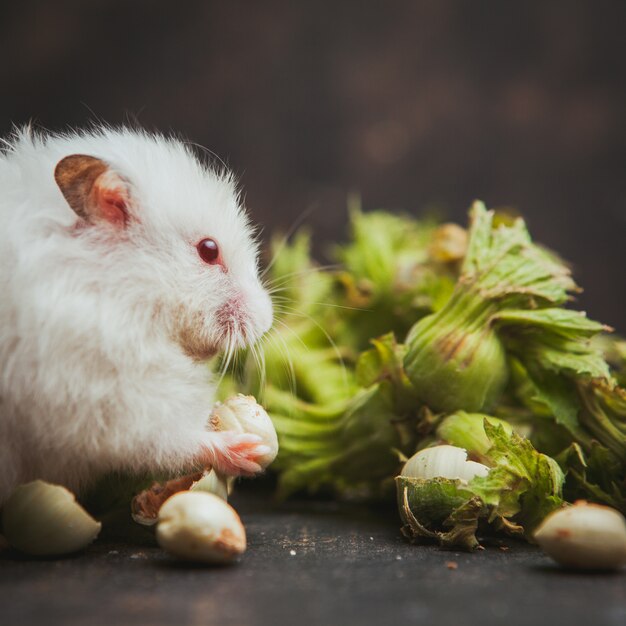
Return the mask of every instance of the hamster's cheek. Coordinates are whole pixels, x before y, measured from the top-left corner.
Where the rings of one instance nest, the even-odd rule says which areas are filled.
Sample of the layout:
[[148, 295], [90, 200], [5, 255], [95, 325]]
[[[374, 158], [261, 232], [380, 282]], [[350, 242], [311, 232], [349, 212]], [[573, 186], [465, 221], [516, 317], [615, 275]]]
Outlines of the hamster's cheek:
[[185, 331], [180, 334], [179, 338], [179, 342], [184, 352], [194, 360], [203, 361], [209, 360], [215, 356], [219, 350], [219, 346], [210, 343], [206, 341], [206, 338], [191, 331]]
[[195, 360], [202, 361], [208, 360], [215, 356], [221, 348], [223, 337], [213, 325], [209, 324], [207, 319], [200, 313], [193, 315], [188, 315], [182, 314], [179, 318], [178, 328], [175, 332], [174, 339], [181, 347], [186, 354]]

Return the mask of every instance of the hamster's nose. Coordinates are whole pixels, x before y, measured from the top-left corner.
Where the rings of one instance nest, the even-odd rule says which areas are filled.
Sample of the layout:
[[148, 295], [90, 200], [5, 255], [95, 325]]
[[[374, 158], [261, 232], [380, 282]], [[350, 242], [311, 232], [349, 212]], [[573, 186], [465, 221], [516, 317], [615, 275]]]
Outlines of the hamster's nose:
[[273, 323], [273, 305], [270, 296], [264, 287], [257, 281], [249, 281], [242, 290], [244, 297], [243, 302], [245, 305], [246, 316], [253, 332], [253, 337], [249, 337], [254, 341], [257, 340], [270, 330]]

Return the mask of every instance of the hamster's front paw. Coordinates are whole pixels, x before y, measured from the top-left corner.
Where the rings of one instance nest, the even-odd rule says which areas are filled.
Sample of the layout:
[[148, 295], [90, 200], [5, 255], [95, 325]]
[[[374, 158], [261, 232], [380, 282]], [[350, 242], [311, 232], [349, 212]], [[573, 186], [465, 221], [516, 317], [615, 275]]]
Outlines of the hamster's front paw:
[[252, 476], [262, 471], [262, 467], [257, 460], [269, 452], [270, 448], [264, 444], [261, 437], [251, 434], [242, 434], [231, 431], [207, 432], [201, 456], [203, 466], [211, 465], [221, 474], [232, 476]]

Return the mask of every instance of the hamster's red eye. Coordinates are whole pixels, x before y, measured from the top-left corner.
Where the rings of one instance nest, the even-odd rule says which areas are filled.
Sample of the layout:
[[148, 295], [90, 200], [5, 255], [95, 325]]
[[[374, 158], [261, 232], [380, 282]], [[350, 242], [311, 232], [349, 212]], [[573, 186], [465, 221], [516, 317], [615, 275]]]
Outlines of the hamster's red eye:
[[211, 238], [205, 238], [198, 243], [197, 246], [198, 254], [205, 263], [213, 265], [220, 263], [220, 251], [217, 242]]

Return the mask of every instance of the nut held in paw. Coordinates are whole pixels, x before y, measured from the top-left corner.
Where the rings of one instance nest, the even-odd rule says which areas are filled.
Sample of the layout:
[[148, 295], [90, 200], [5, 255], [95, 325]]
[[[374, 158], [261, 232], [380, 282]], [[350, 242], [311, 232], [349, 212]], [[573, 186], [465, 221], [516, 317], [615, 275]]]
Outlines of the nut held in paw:
[[245, 530], [236, 511], [221, 498], [211, 493], [199, 491], [186, 491], [174, 495], [165, 502], [159, 512], [156, 536], [159, 545], [175, 556], [183, 559], [213, 563], [229, 563], [246, 550], [246, 537]]
[[258, 404], [253, 396], [247, 396], [240, 394], [229, 398], [222, 403], [217, 403], [211, 415], [210, 422], [215, 430], [224, 431], [231, 430], [240, 433], [248, 433], [260, 436], [264, 444], [270, 448], [269, 452], [255, 459], [264, 469], [274, 460], [278, 452], [278, 441], [276, 431], [270, 417], [262, 406]]

